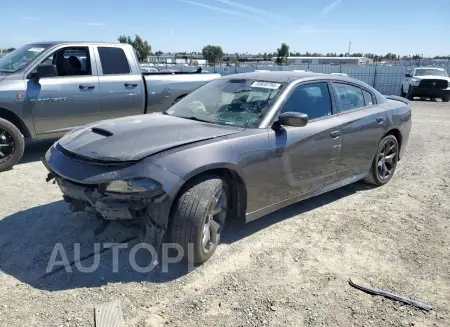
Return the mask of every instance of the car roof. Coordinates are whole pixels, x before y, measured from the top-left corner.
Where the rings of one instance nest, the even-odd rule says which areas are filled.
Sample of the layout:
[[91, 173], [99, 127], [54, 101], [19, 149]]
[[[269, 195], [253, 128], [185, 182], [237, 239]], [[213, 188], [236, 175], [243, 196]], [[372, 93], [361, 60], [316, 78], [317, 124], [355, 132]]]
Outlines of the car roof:
[[336, 75], [320, 73], [308, 72], [280, 71], [272, 71], [268, 72], [253, 72], [228, 75], [221, 78], [226, 79], [234, 79], [239, 78], [246, 79], [250, 79], [273, 82], [278, 83], [290, 83], [294, 81], [302, 80], [306, 81], [323, 80], [346, 81], [361, 85], [368, 86], [361, 81], [348, 76], [342, 75]]
[[446, 69], [439, 67], [434, 67], [420, 66], [422, 67], [417, 67], [414, 69], [431, 69], [444, 71]]
[[289, 83], [295, 80], [314, 77], [321, 77], [329, 75], [325, 74], [310, 72], [304, 72], [282, 71], [269, 71], [267, 72], [256, 72], [242, 73], [225, 76], [222, 78], [229, 79], [233, 79], [237, 78], [258, 80], [275, 82], [280, 83]]
[[29, 44], [34, 45], [43, 45], [52, 46], [62, 44], [68, 44], [72, 43], [81, 44], [103, 44], [108, 45], [106, 44], [113, 45], [117, 45], [122, 43], [116, 42], [105, 42], [85, 41], [43, 41], [41, 42], [34, 42]]

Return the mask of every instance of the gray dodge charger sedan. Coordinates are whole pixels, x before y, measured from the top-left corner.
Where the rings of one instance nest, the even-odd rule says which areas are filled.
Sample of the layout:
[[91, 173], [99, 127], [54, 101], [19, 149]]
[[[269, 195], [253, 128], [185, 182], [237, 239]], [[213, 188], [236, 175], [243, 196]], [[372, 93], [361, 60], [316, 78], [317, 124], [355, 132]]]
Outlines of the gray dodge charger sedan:
[[134, 116], [98, 122], [71, 131], [48, 150], [43, 161], [49, 172], [48, 180], [56, 179], [66, 200], [73, 211], [93, 209], [105, 219], [133, 219], [141, 221], [143, 240], [158, 248], [166, 235], [168, 241], [180, 244], [196, 263], [203, 263], [213, 254], [220, 240], [226, 221], [233, 218], [251, 221], [293, 203], [363, 179], [380, 187], [391, 179], [406, 147], [411, 127], [411, 109], [407, 100], [392, 96], [385, 97], [365, 83], [348, 77], [304, 72], [256, 72], [228, 76], [207, 83], [162, 113]]

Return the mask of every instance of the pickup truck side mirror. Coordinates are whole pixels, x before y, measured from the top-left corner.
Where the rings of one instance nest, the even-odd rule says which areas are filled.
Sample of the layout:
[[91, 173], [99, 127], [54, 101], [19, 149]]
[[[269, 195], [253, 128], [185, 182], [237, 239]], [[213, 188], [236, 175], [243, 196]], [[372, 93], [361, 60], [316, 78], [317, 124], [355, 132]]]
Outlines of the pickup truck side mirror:
[[307, 114], [294, 112], [287, 112], [280, 114], [278, 118], [278, 124], [288, 126], [299, 127], [303, 127], [308, 124], [308, 119], [309, 119]]
[[406, 73], [405, 76], [407, 77], [411, 77], [413, 76], [409, 73]]
[[37, 66], [37, 70], [36, 73], [33, 74], [35, 78], [54, 77], [58, 75], [57, 72], [56, 66], [51, 64], [52, 65], [41, 65]]

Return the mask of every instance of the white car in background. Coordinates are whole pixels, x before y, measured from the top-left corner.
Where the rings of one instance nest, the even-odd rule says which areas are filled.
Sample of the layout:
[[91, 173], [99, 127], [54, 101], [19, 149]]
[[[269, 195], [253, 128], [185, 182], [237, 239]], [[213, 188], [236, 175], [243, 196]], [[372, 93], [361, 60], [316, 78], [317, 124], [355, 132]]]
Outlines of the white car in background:
[[141, 72], [146, 73], [155, 73], [159, 71], [155, 68], [146, 66], [140, 66]]
[[401, 86], [401, 96], [411, 100], [415, 97], [427, 97], [432, 99], [441, 98], [443, 102], [449, 102], [450, 98], [450, 79], [445, 69], [433, 67], [418, 67], [409, 69], [406, 74]]

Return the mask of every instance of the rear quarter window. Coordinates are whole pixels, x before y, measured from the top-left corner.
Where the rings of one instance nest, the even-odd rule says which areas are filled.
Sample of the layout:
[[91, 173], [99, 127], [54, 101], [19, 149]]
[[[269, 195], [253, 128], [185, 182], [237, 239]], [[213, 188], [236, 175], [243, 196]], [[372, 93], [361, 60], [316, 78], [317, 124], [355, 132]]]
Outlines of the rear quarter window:
[[376, 103], [373, 94], [363, 89], [363, 94], [365, 102], [365, 105], [368, 106], [374, 105]]

